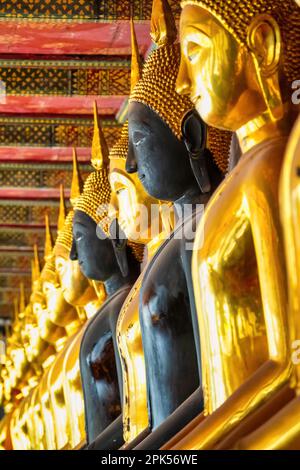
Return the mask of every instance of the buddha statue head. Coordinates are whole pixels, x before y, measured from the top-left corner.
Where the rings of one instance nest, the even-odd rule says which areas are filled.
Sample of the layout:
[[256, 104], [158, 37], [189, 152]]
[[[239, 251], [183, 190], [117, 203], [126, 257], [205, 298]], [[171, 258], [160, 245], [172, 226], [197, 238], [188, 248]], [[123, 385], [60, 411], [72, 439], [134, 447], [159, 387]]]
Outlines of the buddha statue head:
[[25, 310], [25, 298], [24, 285], [22, 282], [20, 285], [20, 294], [19, 301], [15, 303], [15, 316], [13, 324], [13, 333], [8, 339], [8, 350], [9, 354], [17, 379], [20, 379], [22, 376], [28, 363], [24, 348], [23, 346], [21, 334], [23, 321]]
[[[24, 347], [27, 359], [29, 363], [34, 363], [35, 369], [38, 364], [47, 364], [45, 361], [49, 356], [55, 352], [53, 348], [51, 348], [47, 342], [43, 340], [40, 334], [39, 326], [36, 315], [34, 313], [33, 304], [31, 302], [26, 305], [24, 316], [24, 322], [21, 334], [23, 347]], [[35, 279], [35, 263], [32, 259], [32, 287], [37, 282]], [[38, 294], [32, 290], [32, 296], [35, 297], [36, 303], [39, 304]], [[38, 307], [38, 311], [45, 307], [43, 303], [42, 306]], [[35, 245], [35, 251], [37, 255], [37, 248]], [[44, 302], [43, 297], [41, 297], [41, 301]]]
[[[38, 249], [37, 245], [34, 245], [33, 249], [32, 272], [32, 290], [30, 298], [30, 302], [32, 307], [32, 312], [38, 328], [35, 332], [41, 339], [46, 340], [50, 337], [52, 328], [48, 328], [49, 324], [47, 320], [46, 307], [46, 300], [44, 295], [42, 291], [42, 284], [40, 264]], [[30, 340], [34, 343], [38, 340], [34, 333], [34, 337]]]
[[55, 264], [63, 294], [67, 302], [74, 306], [83, 307], [90, 302], [97, 299], [97, 297], [94, 289], [90, 282], [82, 272], [80, 268], [78, 260], [71, 260], [70, 255], [73, 239], [73, 226], [74, 212], [72, 209], [68, 214], [62, 232], [58, 235], [55, 246]]
[[288, 110], [293, 106], [291, 98], [293, 81], [300, 78], [300, 32], [299, 28], [300, 10], [294, 0], [258, 0], [254, 2], [247, 0], [236, 1], [218, 0], [183, 0], [180, 33], [182, 59], [177, 84], [177, 91], [184, 96], [188, 95], [203, 119], [206, 123], [219, 128], [240, 132], [239, 138], [242, 145], [245, 126], [251, 122], [251, 129], [246, 130], [248, 135], [260, 128], [265, 123], [280, 122]]
[[[197, 155], [205, 153], [205, 167], [214, 186], [220, 183], [221, 175], [207, 147], [216, 142], [216, 135], [219, 131], [207, 129], [197, 113], [193, 112], [194, 107], [188, 96], [176, 93], [176, 81], [179, 69], [180, 59], [180, 45], [176, 43], [177, 31], [174, 19], [167, 0], [154, 0], [151, 27], [151, 35], [157, 47], [148, 58], [137, 82], [133, 84], [130, 97], [128, 113], [129, 133], [129, 148], [126, 166], [128, 173], [137, 172], [142, 183], [148, 193], [152, 196], [162, 200], [174, 202], [192, 192], [199, 192], [199, 182], [202, 172], [200, 161], [195, 158], [190, 159], [190, 154]], [[227, 143], [227, 151], [222, 153], [218, 148], [211, 148], [211, 152], [219, 164], [222, 172], [226, 171], [229, 154], [229, 144], [231, 140], [230, 132], [217, 141]], [[211, 188], [203, 188], [200, 184], [201, 193], [209, 192]]]
[[[110, 166], [109, 178], [112, 191], [109, 212], [110, 220], [117, 219], [120, 227], [124, 233], [127, 239], [138, 244], [147, 244], [152, 238], [151, 230], [154, 223], [158, 223], [156, 233], [161, 232], [162, 230], [157, 210], [153, 210], [159, 207], [160, 202], [149, 195], [145, 190], [136, 172], [129, 174], [126, 170], [126, 161], [128, 153], [129, 136], [128, 135], [128, 121], [126, 121], [122, 129], [120, 138], [111, 150], [109, 154]], [[141, 64], [133, 22], [131, 22], [132, 61], [131, 74], [131, 88], [132, 90], [141, 77]], [[157, 220], [153, 220], [153, 216], [156, 216]]]
[[[60, 227], [54, 248], [55, 258], [55, 265], [61, 287], [62, 292], [66, 301], [72, 305], [78, 307], [84, 307], [90, 302], [97, 299], [95, 291], [88, 279], [84, 276], [80, 268], [78, 260], [70, 260], [70, 254], [72, 246], [73, 237], [72, 228], [73, 230], [74, 209], [70, 210], [66, 218], [63, 192], [61, 188], [60, 214], [58, 227]], [[73, 176], [71, 192], [71, 199], [74, 205], [82, 189], [81, 180], [79, 175], [77, 159], [75, 149], [73, 155]]]
[[[75, 205], [75, 209], [73, 225], [73, 243], [70, 256], [72, 260], [77, 260], [84, 275], [90, 279], [107, 283], [110, 279], [120, 276], [121, 272], [126, 277], [128, 272], [122, 272], [122, 261], [118, 255], [118, 251], [110, 238], [110, 222], [108, 214], [111, 192], [108, 176], [109, 172], [109, 161], [108, 156], [109, 152], [98, 118], [97, 107], [95, 103], [94, 112], [94, 133], [92, 149], [92, 164], [95, 169], [89, 176], [85, 182], [83, 192]], [[133, 259], [133, 266], [136, 264]]]
[[48, 217], [46, 214], [45, 252], [44, 256], [45, 264], [41, 273], [42, 288], [42, 292], [45, 298], [46, 304], [46, 312], [48, 317], [51, 322], [58, 326], [63, 327], [67, 326], [78, 319], [78, 316], [75, 309], [65, 300], [56, 270], [55, 265], [55, 254], [53, 248], [53, 244]]
[[40, 276], [41, 273], [39, 256], [38, 249], [36, 243], [33, 247], [33, 258], [31, 266], [32, 272], [32, 289], [30, 298], [30, 302], [32, 306], [32, 310], [33, 314], [36, 319], [38, 318], [38, 314], [41, 309], [45, 307], [45, 299], [42, 293], [42, 284]]
[[[142, 259], [143, 245], [147, 244], [154, 237], [165, 231], [167, 236], [167, 224], [163, 224], [162, 215], [160, 209], [163, 203], [152, 197], [147, 193], [138, 177], [137, 173], [128, 174], [126, 170], [126, 160], [128, 152], [128, 122], [126, 122], [122, 129], [121, 136], [116, 144], [111, 150], [109, 155], [110, 163], [110, 169], [109, 178], [112, 191], [109, 209], [109, 217], [111, 221], [117, 219], [120, 227], [124, 233], [131, 247], [135, 252], [138, 258]], [[169, 228], [172, 229], [172, 208], [169, 206]]]
[[[32, 341], [32, 331], [35, 327], [36, 332], [38, 333], [38, 330], [36, 321], [32, 311], [32, 306], [29, 302], [25, 308], [24, 317], [24, 325], [21, 333], [22, 341], [23, 346], [25, 351], [28, 362], [33, 362], [36, 357], [33, 346]], [[39, 333], [37, 338], [40, 338]]]

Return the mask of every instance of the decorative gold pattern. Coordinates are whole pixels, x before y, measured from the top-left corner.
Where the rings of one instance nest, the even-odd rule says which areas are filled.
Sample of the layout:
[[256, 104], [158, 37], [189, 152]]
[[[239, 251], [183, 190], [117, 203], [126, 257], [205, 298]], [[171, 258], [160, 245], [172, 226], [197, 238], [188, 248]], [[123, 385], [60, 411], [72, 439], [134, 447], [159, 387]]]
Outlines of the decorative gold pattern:
[[[74, 20], [129, 20], [132, 14], [135, 19], [150, 19], [151, 15], [151, 2], [148, 0], [100, 0], [96, 2], [93, 0], [82, 0], [78, 1], [72, 0], [57, 0], [53, 2], [49, 0], [33, 0], [29, 2], [28, 0], [0, 0], [0, 16], [6, 17], [29, 18], [48, 18]], [[174, 12], [179, 16], [180, 12], [179, 0], [171, 0], [170, 2], [174, 8]]]
[[79, 69], [73, 74], [72, 89], [72, 94], [77, 95], [100, 95], [104, 96], [111, 95], [129, 95], [130, 71], [129, 69], [118, 70], [116, 69], [88, 70]]
[[[0, 228], [0, 247], [13, 247], [18, 248], [22, 247], [24, 248], [30, 247], [37, 243], [39, 247], [43, 247], [44, 237], [44, 233], [43, 229], [29, 229], [23, 230], [25, 229], [11, 228]], [[56, 233], [53, 229], [54, 237]]]
[[25, 289], [31, 287], [30, 277], [27, 273], [21, 274], [22, 273], [16, 274], [11, 275], [7, 275], [9, 274], [1, 275], [0, 276], [0, 288], [3, 289], [3, 288], [14, 289], [16, 290], [20, 284], [20, 282], [24, 282]]
[[32, 253], [0, 253], [0, 265], [1, 269], [14, 270], [22, 271], [26, 271], [30, 274], [31, 265], [31, 261]]
[[[63, 182], [66, 188], [71, 187], [72, 173], [72, 168], [71, 164], [28, 164], [18, 163], [14, 164], [8, 163], [0, 163], [0, 186], [2, 187], [47, 188], [56, 188]], [[91, 170], [90, 165], [85, 164], [81, 164], [81, 172], [84, 180], [87, 177]]]
[[68, 214], [66, 218], [64, 226], [62, 230], [58, 235], [56, 241], [54, 250], [56, 255], [60, 254], [59, 253], [60, 247], [61, 246], [65, 248], [69, 251], [70, 251], [72, 246], [73, 236], [72, 232], [73, 226], [74, 211], [72, 209]]
[[128, 144], [129, 140], [128, 133], [128, 121], [126, 121], [123, 126], [120, 133], [120, 137], [117, 141], [116, 143], [110, 151], [109, 158], [112, 159], [122, 159], [126, 160], [128, 152]]
[[227, 172], [228, 168], [230, 153], [230, 148], [232, 140], [232, 132], [228, 131], [221, 130], [208, 126], [208, 146], [216, 163], [219, 168], [224, 174]]
[[109, 69], [109, 61], [106, 67], [98, 67], [94, 69], [83, 68], [71, 69], [69, 64], [68, 68], [50, 67], [0, 67], [0, 80], [5, 83], [7, 95], [18, 95], [23, 96], [32, 95], [36, 96], [41, 95], [67, 96], [82, 95], [122, 96], [129, 94], [129, 85], [130, 71], [129, 67], [123, 68], [114, 66]]
[[[25, 118], [21, 119], [13, 118], [0, 118], [0, 145], [6, 146], [11, 145], [17, 146], [20, 145], [24, 146], [67, 147], [71, 146], [82, 147], [87, 147], [91, 146], [93, 133], [93, 119], [64, 119], [60, 118], [48, 119]], [[120, 130], [120, 126], [115, 120], [104, 120], [102, 122], [104, 135], [109, 145], [113, 145], [118, 138]]]
[[10, 201], [0, 200], [0, 218], [1, 224], [24, 225], [33, 224], [44, 225], [45, 214], [49, 213], [50, 220], [52, 225], [56, 226], [58, 209], [59, 205], [58, 202], [48, 201], [49, 202], [21, 201]]
[[26, 18], [38, 17], [55, 18], [59, 17], [64, 18], [76, 18], [91, 19], [95, 18], [95, 2], [92, 0], [82, 0], [79, 2], [71, 0], [66, 1], [64, 0], [57, 0], [54, 2], [47, 0], [37, 0], [27, 1], [23, 0], [19, 1], [13, 0], [5, 1], [7, 0], [1, 0], [0, 4], [1, 6], [0, 12], [1, 16], [10, 17], [8, 16]]
[[176, 91], [176, 82], [179, 70], [180, 58], [180, 49], [179, 44], [174, 44], [161, 47], [151, 53], [144, 66], [143, 76], [134, 89], [130, 97], [130, 102], [140, 102], [154, 110], [169, 126], [178, 139], [181, 139], [182, 135], [181, 125], [184, 115], [194, 107], [188, 97], [184, 96], [178, 95]]

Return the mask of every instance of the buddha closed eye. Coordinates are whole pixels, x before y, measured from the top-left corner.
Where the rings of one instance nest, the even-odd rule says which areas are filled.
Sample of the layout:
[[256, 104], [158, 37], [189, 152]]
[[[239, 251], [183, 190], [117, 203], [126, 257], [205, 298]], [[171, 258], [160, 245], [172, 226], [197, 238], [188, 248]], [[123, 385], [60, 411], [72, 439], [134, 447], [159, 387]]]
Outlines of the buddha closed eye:
[[132, 137], [134, 145], [137, 147], [138, 146], [144, 142], [147, 136], [141, 131], [137, 130], [133, 132], [133, 137]]

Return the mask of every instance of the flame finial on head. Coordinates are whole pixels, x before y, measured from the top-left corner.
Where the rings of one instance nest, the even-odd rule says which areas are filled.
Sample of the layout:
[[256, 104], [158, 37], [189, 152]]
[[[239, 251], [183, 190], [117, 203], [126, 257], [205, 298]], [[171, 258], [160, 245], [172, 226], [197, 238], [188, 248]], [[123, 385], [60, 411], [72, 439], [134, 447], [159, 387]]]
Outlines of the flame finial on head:
[[19, 301], [17, 297], [15, 297], [13, 301], [14, 305], [14, 321], [16, 321], [18, 317], [19, 311]]
[[130, 22], [131, 30], [131, 48], [132, 52], [131, 65], [131, 92], [132, 92], [135, 86], [140, 79], [142, 75], [142, 61], [139, 53], [139, 49], [137, 41], [136, 33], [133, 20], [132, 17]]
[[96, 100], [94, 103], [94, 131], [92, 145], [92, 150], [91, 163], [94, 169], [98, 171], [106, 168], [109, 164], [109, 151], [107, 143], [101, 126], [99, 121], [97, 105]]
[[153, 0], [152, 10], [151, 25], [151, 37], [155, 44], [159, 47], [172, 44], [176, 41], [177, 35], [177, 29], [174, 17], [170, 6], [167, 0]]
[[70, 200], [72, 205], [74, 206], [82, 191], [83, 183], [80, 173], [79, 168], [78, 162], [77, 153], [75, 148], [73, 148], [73, 171], [71, 189]]
[[60, 186], [60, 202], [58, 220], [57, 224], [58, 232], [59, 232], [63, 229], [66, 217], [66, 211], [64, 193], [64, 187], [62, 183]]
[[49, 218], [48, 214], [46, 214], [45, 219], [45, 238], [44, 257], [44, 258], [46, 262], [52, 255], [53, 246], [53, 242], [50, 227]]
[[38, 248], [37, 244], [34, 244], [33, 248], [34, 254], [33, 263], [34, 267], [34, 271], [35, 279], [36, 280], [39, 278], [40, 274], [40, 263], [39, 259]]
[[20, 284], [20, 292], [19, 309], [19, 314], [23, 313], [25, 310], [25, 293], [24, 284], [22, 281]]

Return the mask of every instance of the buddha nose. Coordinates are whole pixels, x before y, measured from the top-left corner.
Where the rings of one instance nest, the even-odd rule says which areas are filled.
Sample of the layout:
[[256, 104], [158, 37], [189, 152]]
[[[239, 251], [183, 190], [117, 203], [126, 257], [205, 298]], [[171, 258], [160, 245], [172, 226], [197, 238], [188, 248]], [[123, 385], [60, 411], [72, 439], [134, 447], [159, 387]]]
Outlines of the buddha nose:
[[133, 173], [137, 172], [138, 168], [137, 163], [131, 143], [129, 143], [128, 155], [127, 156], [125, 168], [126, 168], [126, 172], [130, 174]]
[[187, 66], [186, 66], [184, 58], [181, 58], [180, 66], [177, 78], [176, 85], [176, 90], [179, 95], [191, 95], [191, 82], [189, 78]]
[[78, 258], [77, 250], [75, 241], [73, 238], [71, 250], [70, 252], [70, 256], [69, 254], [71, 260], [74, 261], [76, 261]]

